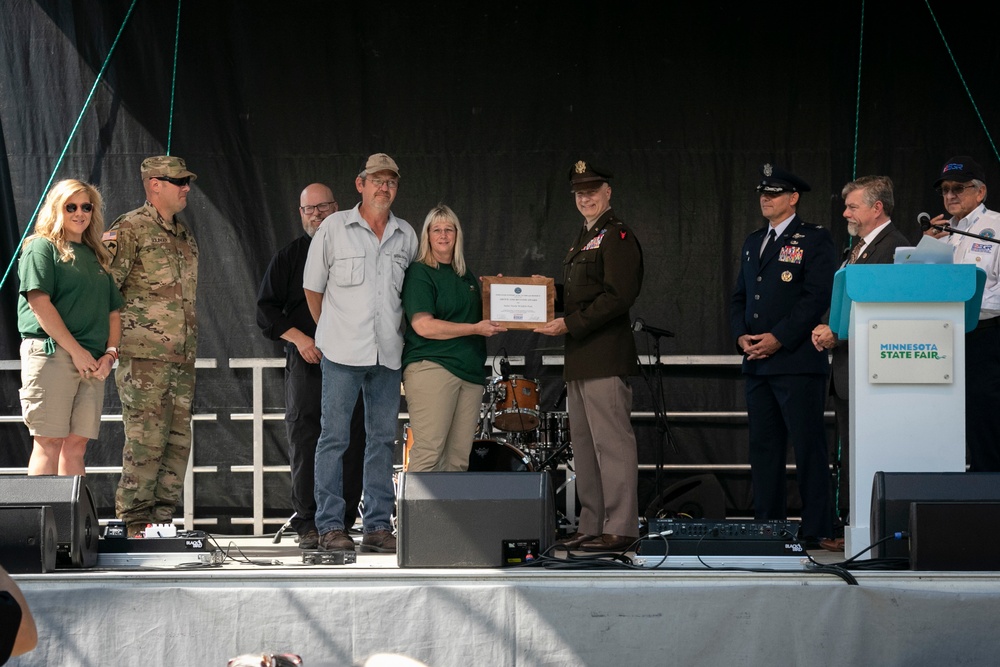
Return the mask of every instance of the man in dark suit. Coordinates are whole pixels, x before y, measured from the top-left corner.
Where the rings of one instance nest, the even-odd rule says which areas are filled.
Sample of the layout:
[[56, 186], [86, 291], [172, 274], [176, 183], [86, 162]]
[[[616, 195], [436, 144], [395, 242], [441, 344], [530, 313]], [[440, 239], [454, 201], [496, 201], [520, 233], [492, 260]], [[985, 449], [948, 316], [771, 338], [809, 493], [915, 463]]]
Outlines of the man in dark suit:
[[570, 171], [571, 188], [585, 223], [563, 262], [564, 274], [563, 302], [564, 317], [557, 318], [534, 331], [551, 336], [566, 335], [564, 376], [567, 382], [567, 401], [581, 511], [577, 533], [560, 543], [568, 548], [589, 551], [622, 551], [638, 539], [638, 464], [635, 438], [630, 421], [632, 394], [626, 377], [637, 372], [636, 349], [628, 312], [639, 294], [643, 276], [642, 250], [633, 232], [610, 210], [610, 173], [579, 160]]
[[756, 520], [786, 520], [786, 449], [790, 439], [793, 448], [802, 508], [800, 539], [813, 543], [833, 535], [827, 448], [824, 429], [824, 413], [828, 367], [827, 354], [813, 347], [810, 336], [830, 305], [836, 256], [831, 235], [825, 228], [804, 222], [795, 213], [801, 194], [810, 190], [808, 184], [795, 175], [765, 163], [758, 188], [761, 211], [770, 224], [748, 236], [740, 254], [740, 272], [731, 303], [731, 332], [744, 356], [742, 369], [745, 376], [749, 429], [749, 449]]
[[[845, 250], [842, 266], [850, 264], [893, 264], [896, 247], [912, 245], [891, 221], [890, 217], [894, 206], [893, 184], [888, 176], [864, 176], [845, 185], [841, 193], [846, 203], [843, 215], [847, 222], [848, 233], [854, 239], [851, 248]], [[849, 444], [849, 365], [848, 342], [839, 340], [827, 324], [820, 324], [812, 331], [812, 341], [817, 350], [832, 350], [832, 368], [830, 390], [836, 412], [841, 454], [840, 479], [841, 498], [849, 498], [848, 482]], [[831, 544], [824, 544], [824, 548], [837, 547], [841, 551], [843, 543], [840, 539]]]

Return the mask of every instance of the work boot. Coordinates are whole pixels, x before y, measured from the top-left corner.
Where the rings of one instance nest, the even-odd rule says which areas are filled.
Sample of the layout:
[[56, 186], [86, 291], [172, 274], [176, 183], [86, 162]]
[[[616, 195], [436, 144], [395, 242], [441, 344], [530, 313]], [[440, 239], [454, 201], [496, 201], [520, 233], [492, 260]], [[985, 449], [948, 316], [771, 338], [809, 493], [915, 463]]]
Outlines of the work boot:
[[362, 540], [361, 549], [362, 552], [390, 553], [395, 553], [397, 540], [389, 530], [380, 530], [365, 534]]
[[355, 551], [355, 542], [348, 536], [344, 530], [331, 530], [318, 536], [318, 545], [321, 550], [328, 551], [342, 550], [347, 551]]
[[319, 542], [319, 536], [317, 530], [313, 528], [311, 528], [298, 537], [298, 548], [304, 550], [314, 550], [318, 548]]

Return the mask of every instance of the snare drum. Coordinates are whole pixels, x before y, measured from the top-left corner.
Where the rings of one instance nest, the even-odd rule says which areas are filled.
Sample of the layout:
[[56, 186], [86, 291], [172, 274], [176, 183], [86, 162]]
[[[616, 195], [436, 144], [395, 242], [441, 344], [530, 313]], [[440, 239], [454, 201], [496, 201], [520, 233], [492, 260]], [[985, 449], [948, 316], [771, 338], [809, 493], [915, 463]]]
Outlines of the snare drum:
[[469, 472], [530, 472], [534, 469], [529, 458], [520, 450], [512, 445], [506, 443], [489, 440], [475, 440], [470, 453]]
[[539, 427], [539, 394], [537, 381], [517, 375], [509, 375], [508, 379], [496, 378], [492, 382], [494, 386], [496, 414], [493, 423], [497, 429], [510, 432], [520, 432], [533, 430]]
[[541, 414], [541, 421], [539, 429], [539, 442], [543, 445], [549, 447], [555, 447], [571, 441], [569, 418], [567, 412], [547, 412]]

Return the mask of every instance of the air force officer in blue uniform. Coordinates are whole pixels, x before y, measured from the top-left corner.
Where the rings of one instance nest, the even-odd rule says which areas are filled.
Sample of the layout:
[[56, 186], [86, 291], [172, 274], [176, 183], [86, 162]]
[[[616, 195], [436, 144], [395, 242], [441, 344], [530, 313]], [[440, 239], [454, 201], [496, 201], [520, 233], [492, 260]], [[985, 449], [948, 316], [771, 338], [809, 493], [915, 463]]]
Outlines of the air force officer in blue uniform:
[[793, 447], [802, 508], [801, 538], [813, 542], [833, 535], [827, 443], [824, 428], [824, 411], [829, 368], [826, 351], [819, 351], [811, 344], [811, 332], [829, 308], [837, 257], [831, 235], [825, 228], [805, 222], [795, 214], [801, 193], [810, 191], [809, 185], [795, 175], [766, 164], [758, 188], [761, 210], [769, 225], [750, 234], [741, 251], [739, 276], [731, 303], [731, 331], [743, 356], [742, 372], [745, 376], [749, 427], [749, 453], [756, 520], [786, 520], [786, 451], [789, 440]]

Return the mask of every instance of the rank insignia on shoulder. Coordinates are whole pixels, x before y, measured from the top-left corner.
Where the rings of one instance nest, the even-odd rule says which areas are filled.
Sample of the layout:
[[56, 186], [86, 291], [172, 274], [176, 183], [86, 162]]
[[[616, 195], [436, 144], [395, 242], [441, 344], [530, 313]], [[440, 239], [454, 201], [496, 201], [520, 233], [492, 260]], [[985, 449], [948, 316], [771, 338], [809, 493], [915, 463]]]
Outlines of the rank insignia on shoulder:
[[791, 272], [789, 271], [784, 271], [781, 275], [781, 280], [784, 282], [791, 282], [792, 278], [793, 277]]

